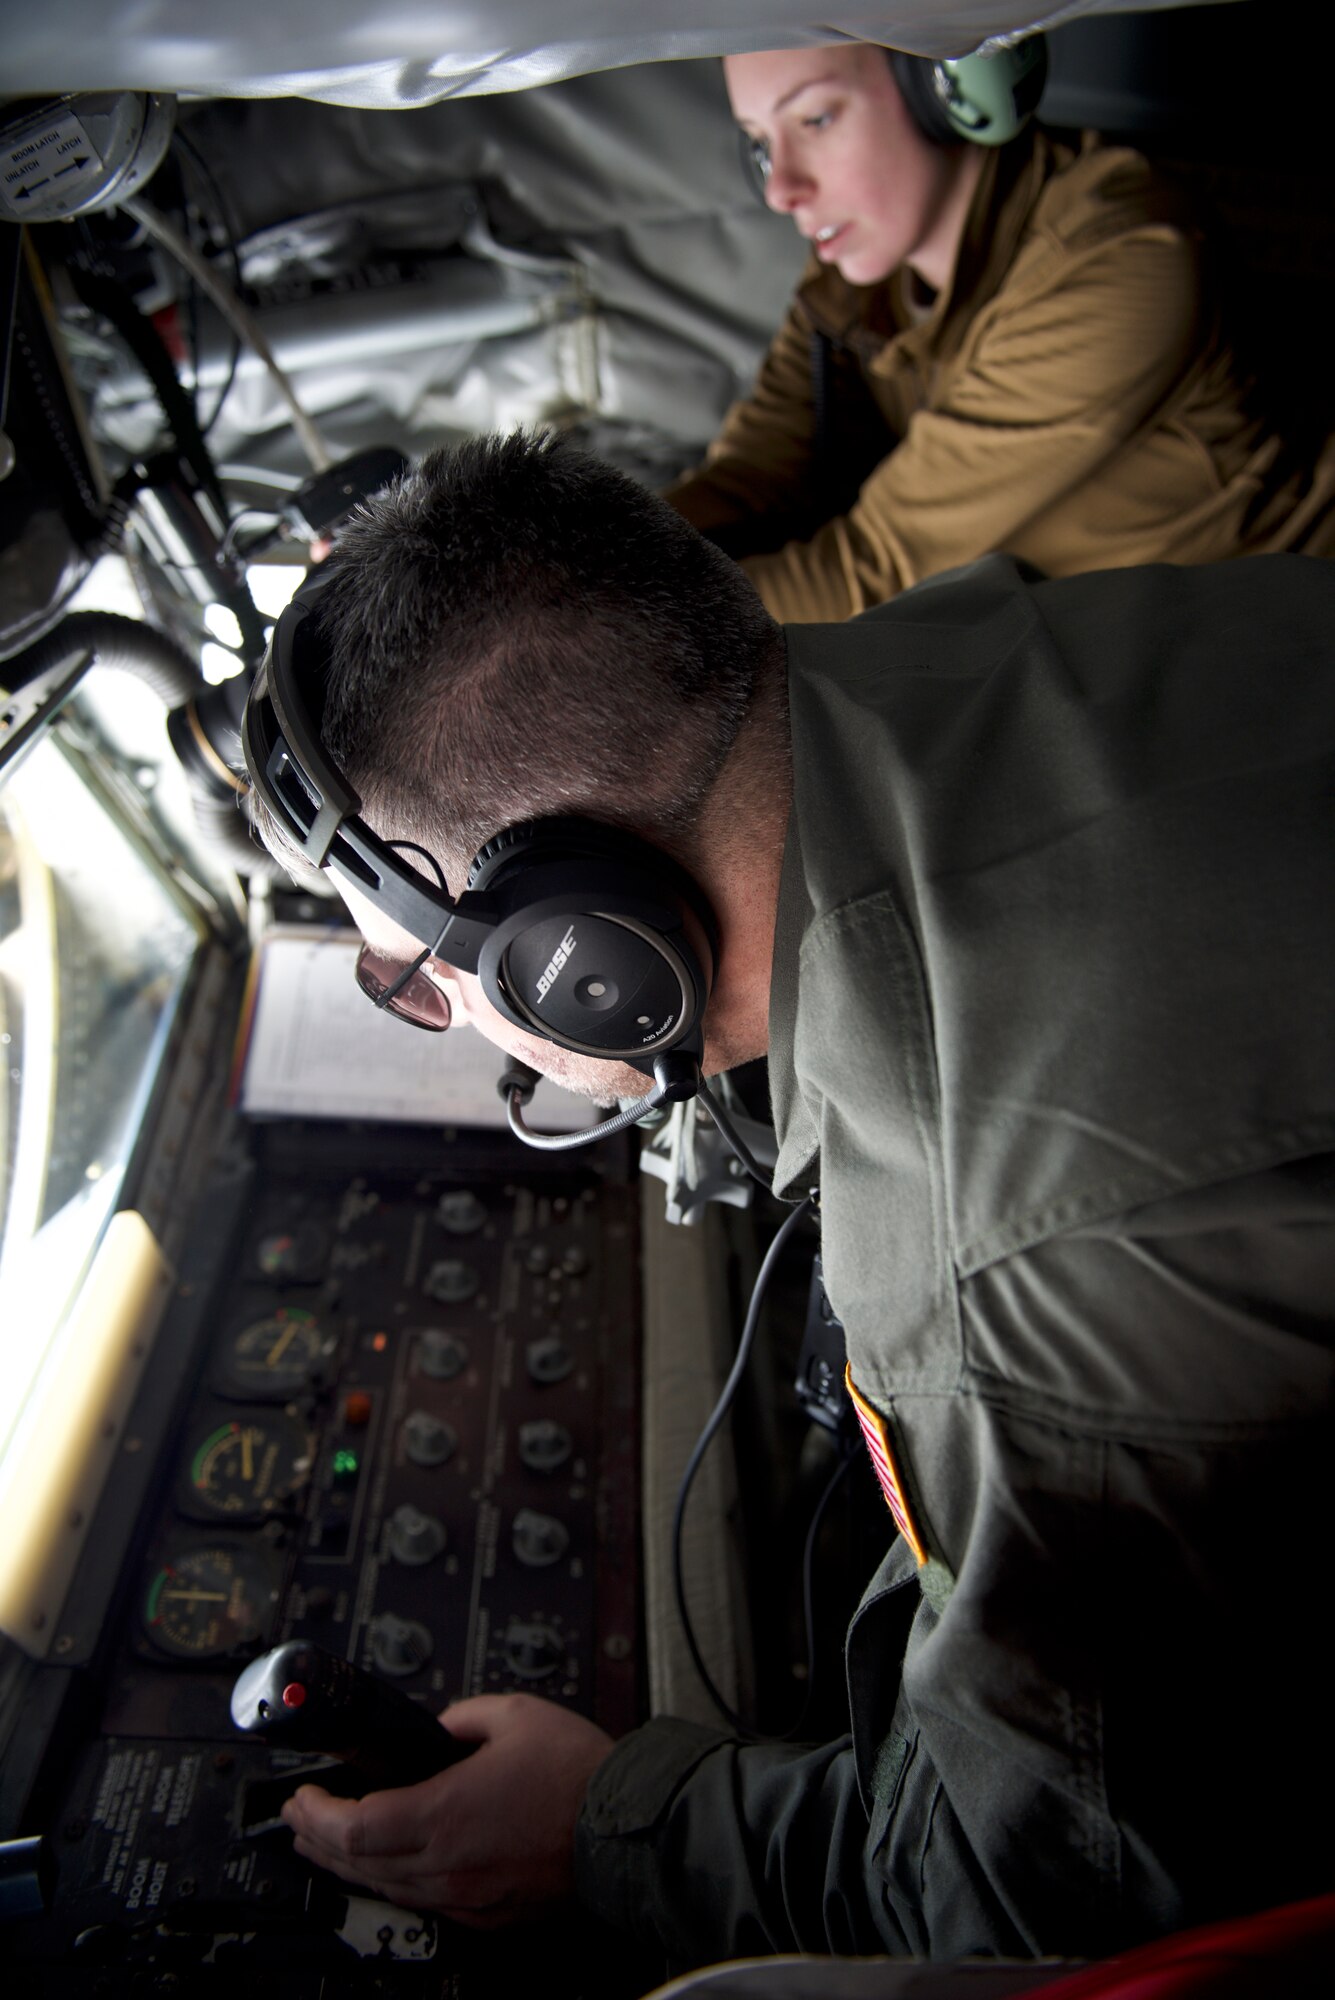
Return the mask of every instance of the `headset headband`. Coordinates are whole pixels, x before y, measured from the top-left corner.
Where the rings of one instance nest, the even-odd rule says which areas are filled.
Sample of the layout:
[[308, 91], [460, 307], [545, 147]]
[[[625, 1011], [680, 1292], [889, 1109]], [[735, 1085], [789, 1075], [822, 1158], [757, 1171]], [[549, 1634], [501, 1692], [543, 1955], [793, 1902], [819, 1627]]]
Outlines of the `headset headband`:
[[475, 973], [482, 944], [501, 919], [501, 906], [483, 894], [466, 892], [460, 905], [379, 838], [360, 817], [360, 797], [326, 752], [318, 731], [323, 698], [311, 671], [309, 632], [303, 633], [326, 578], [305, 583], [280, 617], [248, 701], [242, 724], [242, 750], [256, 791], [303, 859], [338, 875], [390, 920], [454, 968]]

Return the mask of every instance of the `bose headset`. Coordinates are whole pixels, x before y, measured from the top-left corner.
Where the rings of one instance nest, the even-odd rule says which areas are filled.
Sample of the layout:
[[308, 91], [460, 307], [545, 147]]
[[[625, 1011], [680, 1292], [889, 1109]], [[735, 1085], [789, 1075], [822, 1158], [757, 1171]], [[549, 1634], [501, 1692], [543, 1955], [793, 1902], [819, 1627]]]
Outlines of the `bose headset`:
[[328, 578], [318, 572], [304, 583], [279, 619], [247, 703], [242, 729], [243, 754], [256, 792], [304, 859], [342, 880], [445, 964], [479, 977], [486, 998], [507, 1021], [567, 1051], [629, 1065], [656, 1080], [649, 1097], [589, 1132], [539, 1141], [524, 1129], [517, 1113], [537, 1078], [521, 1065], [502, 1079], [513, 1128], [531, 1143], [575, 1145], [625, 1127], [656, 1105], [702, 1094], [717, 1114], [715, 1099], [701, 1084], [702, 1022], [718, 950], [716, 921], [700, 888], [668, 857], [628, 832], [578, 817], [543, 818], [507, 828], [487, 842], [472, 864], [465, 890], [456, 900], [374, 833], [360, 816], [360, 799], [320, 741], [329, 657], [314, 612]]

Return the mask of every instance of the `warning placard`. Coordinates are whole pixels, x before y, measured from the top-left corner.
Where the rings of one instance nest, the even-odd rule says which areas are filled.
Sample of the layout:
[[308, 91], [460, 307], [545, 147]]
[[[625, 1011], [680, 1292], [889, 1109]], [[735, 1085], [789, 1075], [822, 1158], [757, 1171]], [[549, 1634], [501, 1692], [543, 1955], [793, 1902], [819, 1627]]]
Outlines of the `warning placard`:
[[0, 180], [7, 205], [21, 215], [25, 207], [40, 210], [42, 196], [58, 188], [64, 190], [79, 178], [101, 172], [103, 162], [81, 122], [67, 107], [55, 107], [43, 122], [30, 121], [0, 154]]

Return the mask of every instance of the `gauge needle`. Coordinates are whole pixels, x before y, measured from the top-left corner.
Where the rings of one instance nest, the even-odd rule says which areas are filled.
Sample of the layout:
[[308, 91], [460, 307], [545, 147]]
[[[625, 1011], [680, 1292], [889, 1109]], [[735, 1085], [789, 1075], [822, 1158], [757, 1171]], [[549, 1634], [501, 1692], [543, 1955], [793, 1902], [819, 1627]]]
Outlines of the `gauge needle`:
[[241, 1434], [242, 1454], [242, 1470], [243, 1478], [249, 1483], [253, 1477], [253, 1432], [248, 1428], [243, 1430]]
[[267, 1357], [266, 1365], [271, 1368], [275, 1366], [283, 1355], [295, 1336], [297, 1323], [293, 1322], [286, 1326], [281, 1337]]
[[183, 1602], [228, 1602], [229, 1592], [214, 1592], [201, 1590], [202, 1589], [167, 1589], [162, 1593], [162, 1597]]

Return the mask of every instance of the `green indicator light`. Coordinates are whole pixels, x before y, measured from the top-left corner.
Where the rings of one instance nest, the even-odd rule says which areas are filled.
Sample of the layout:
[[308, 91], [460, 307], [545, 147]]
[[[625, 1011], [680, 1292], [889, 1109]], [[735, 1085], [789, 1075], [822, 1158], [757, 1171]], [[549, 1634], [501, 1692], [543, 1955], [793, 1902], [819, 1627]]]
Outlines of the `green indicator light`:
[[335, 1450], [332, 1463], [335, 1478], [344, 1479], [356, 1477], [359, 1467], [359, 1461], [356, 1452], [345, 1448]]

